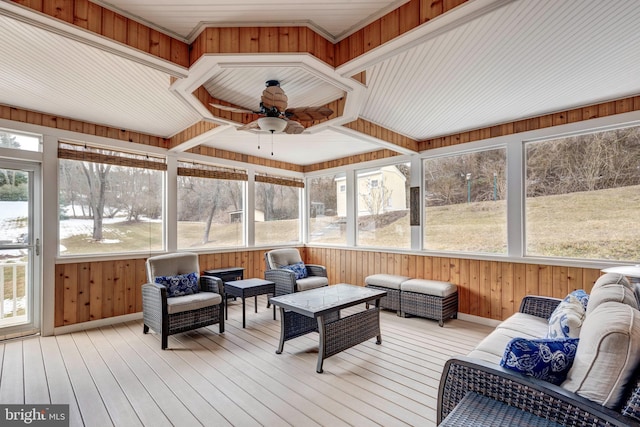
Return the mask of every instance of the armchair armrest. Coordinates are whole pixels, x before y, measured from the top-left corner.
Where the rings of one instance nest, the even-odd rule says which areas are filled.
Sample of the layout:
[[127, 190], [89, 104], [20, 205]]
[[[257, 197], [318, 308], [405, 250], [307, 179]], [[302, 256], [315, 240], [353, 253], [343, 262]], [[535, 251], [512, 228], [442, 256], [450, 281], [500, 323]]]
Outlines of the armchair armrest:
[[466, 393], [472, 391], [563, 425], [605, 425], [622, 426], [637, 425], [635, 421], [603, 406], [570, 392], [556, 385], [511, 371], [494, 364], [480, 360], [466, 357], [455, 357], [446, 362], [440, 382], [438, 393], [437, 420], [438, 425], [451, 412]]
[[164, 306], [166, 308], [167, 291], [166, 287], [162, 285], [155, 283], [147, 283], [142, 285], [142, 292], [143, 304], [150, 304], [155, 307], [159, 309]]
[[271, 281], [275, 283], [275, 295], [273, 296], [278, 296], [293, 293], [296, 291], [296, 282], [295, 275], [292, 271], [281, 269], [272, 269], [270, 270], [266, 270], [264, 274], [265, 280]]
[[200, 276], [200, 290], [204, 292], [212, 292], [220, 294], [224, 297], [224, 285], [221, 279], [217, 277], [211, 276]]
[[548, 320], [553, 312], [562, 300], [557, 298], [548, 297], [532, 295], [528, 295], [522, 299], [519, 311], [522, 313], [533, 315]]
[[327, 277], [327, 274], [325, 266], [313, 264], [305, 264], [306, 269], [307, 267], [308, 275], [311, 276], [316, 276]]

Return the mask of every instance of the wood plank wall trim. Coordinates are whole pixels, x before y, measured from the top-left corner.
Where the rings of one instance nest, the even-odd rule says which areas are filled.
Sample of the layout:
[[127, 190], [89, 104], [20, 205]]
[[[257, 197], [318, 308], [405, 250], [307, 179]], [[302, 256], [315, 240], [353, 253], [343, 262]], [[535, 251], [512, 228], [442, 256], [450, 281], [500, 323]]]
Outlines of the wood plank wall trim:
[[304, 166], [303, 165], [302, 172], [307, 173], [338, 167], [381, 159], [385, 158], [389, 158], [400, 155], [398, 152], [386, 149], [375, 151], [328, 161]]
[[182, 41], [178, 40], [156, 30], [94, 3], [88, 0], [66, 0], [62, 1], [42, 0], [12, 0], [13, 2], [81, 28], [179, 65], [185, 67], [189, 67], [189, 45]]
[[[252, 156], [245, 154], [228, 151], [208, 146], [200, 145], [187, 151], [192, 153], [221, 159], [225, 159], [245, 163], [262, 166], [286, 170], [303, 173], [303, 166], [285, 162], [260, 157]], [[256, 137], [254, 135], [249, 134], [249, 137]]]
[[72, 119], [66, 117], [47, 114], [37, 112], [0, 104], [0, 119], [5, 119], [25, 123], [53, 128], [114, 139], [157, 147], [164, 148], [168, 148], [169, 144], [169, 139], [143, 133], [125, 130]]
[[309, 28], [301, 26], [283, 27], [227, 27], [205, 28], [190, 46], [190, 64], [194, 63], [202, 56], [206, 54], [251, 53], [308, 53], [331, 66], [334, 66], [334, 44]]
[[419, 151], [459, 144], [534, 130], [608, 116], [640, 110], [640, 96], [633, 96], [621, 99], [540, 116], [469, 131], [427, 140], [419, 142]]
[[[518, 310], [520, 302], [525, 295], [533, 294], [562, 298], [575, 289], [584, 289], [589, 293], [601, 272], [597, 269], [539, 264], [476, 260], [452, 257], [437, 257], [425, 255], [394, 253], [338, 248], [303, 247], [299, 249], [305, 263], [325, 265], [327, 269], [330, 283], [349, 283], [363, 286], [366, 275], [381, 273], [405, 275], [410, 277], [449, 281], [457, 285], [459, 293], [459, 312], [496, 320], [503, 320]], [[58, 264], [55, 269], [55, 326], [57, 327], [133, 313], [141, 311], [141, 285], [146, 282], [145, 258], [114, 261], [99, 261]], [[242, 250], [199, 255], [200, 270], [228, 267], [245, 267], [245, 277], [264, 277], [264, 254], [268, 249]]]
[[171, 137], [169, 143], [169, 148], [174, 148], [188, 141], [213, 129], [219, 126], [219, 125], [209, 122], [202, 120], [190, 126], [178, 133]]

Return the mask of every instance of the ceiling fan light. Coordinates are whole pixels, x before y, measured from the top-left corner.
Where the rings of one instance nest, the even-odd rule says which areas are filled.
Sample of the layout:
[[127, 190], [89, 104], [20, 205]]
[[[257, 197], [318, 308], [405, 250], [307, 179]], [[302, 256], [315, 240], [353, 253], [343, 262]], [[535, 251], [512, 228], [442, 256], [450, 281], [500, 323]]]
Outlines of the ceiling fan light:
[[258, 119], [258, 125], [260, 129], [274, 133], [275, 132], [282, 132], [286, 127], [288, 123], [284, 120], [276, 117], [262, 117]]

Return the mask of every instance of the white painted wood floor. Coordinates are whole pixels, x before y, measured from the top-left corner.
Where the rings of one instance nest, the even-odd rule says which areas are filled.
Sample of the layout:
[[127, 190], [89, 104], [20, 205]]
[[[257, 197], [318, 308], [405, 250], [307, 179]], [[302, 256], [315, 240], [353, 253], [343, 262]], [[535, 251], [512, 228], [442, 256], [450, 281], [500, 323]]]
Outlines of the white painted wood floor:
[[169, 350], [161, 351], [158, 334], [143, 335], [141, 321], [53, 337], [37, 337], [0, 343], [0, 402], [23, 404], [69, 403], [71, 426], [197, 426], [284, 426], [408, 425], [417, 426], [434, 426], [438, 383], [444, 362], [452, 355], [465, 354], [490, 332], [491, 328], [459, 320], [448, 320], [441, 329], [435, 321], [417, 318], [401, 318], [389, 311], [382, 311], [381, 318], [383, 344], [378, 346], [373, 339], [324, 360], [324, 374], [315, 373], [317, 354], [317, 334], [313, 333], [285, 343], [283, 355], [275, 354], [279, 338], [280, 321], [273, 321], [271, 309], [266, 309], [266, 296], [258, 297], [258, 314], [254, 313], [253, 298], [247, 299], [247, 329], [242, 329], [241, 301], [230, 302], [226, 333], [218, 335], [218, 325], [169, 337]]

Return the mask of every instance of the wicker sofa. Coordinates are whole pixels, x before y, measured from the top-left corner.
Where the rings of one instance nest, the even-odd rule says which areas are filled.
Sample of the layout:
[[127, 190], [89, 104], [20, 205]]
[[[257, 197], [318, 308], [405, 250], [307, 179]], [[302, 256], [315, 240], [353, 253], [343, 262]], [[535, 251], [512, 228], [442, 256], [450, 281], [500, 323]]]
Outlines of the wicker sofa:
[[[467, 356], [455, 357], [446, 362], [439, 386], [437, 409], [438, 425], [486, 425], [479, 418], [486, 417], [487, 425], [494, 425], [501, 412], [526, 414], [554, 425], [589, 426], [619, 426], [640, 425], [640, 314], [634, 290], [624, 276], [607, 274], [600, 277], [592, 291], [579, 335], [580, 339], [573, 364], [565, 381], [557, 385], [501, 367], [500, 362], [505, 346], [512, 337], [542, 338], [548, 327], [548, 319], [562, 300], [553, 298], [530, 296], [524, 298], [518, 312], [503, 322], [472, 351]], [[510, 417], [510, 425], [525, 425]], [[487, 401], [494, 404], [488, 409]], [[476, 402], [485, 402], [476, 406]]]

